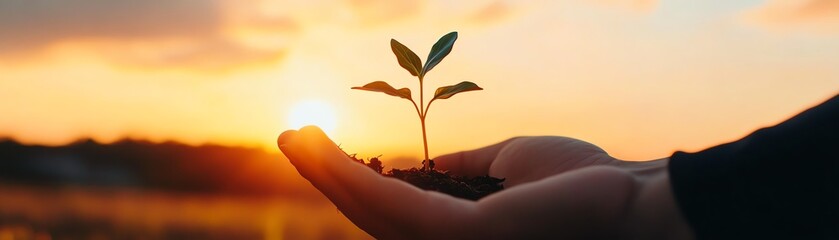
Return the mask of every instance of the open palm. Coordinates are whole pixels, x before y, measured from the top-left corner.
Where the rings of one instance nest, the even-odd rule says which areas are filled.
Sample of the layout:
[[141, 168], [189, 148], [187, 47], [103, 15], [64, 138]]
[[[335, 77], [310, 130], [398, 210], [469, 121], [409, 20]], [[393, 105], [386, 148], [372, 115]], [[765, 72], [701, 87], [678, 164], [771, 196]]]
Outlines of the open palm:
[[[436, 192], [422, 190], [402, 181], [385, 177], [360, 164], [355, 163], [316, 127], [305, 127], [299, 131], [285, 131], [278, 139], [278, 146], [299, 172], [335, 204], [353, 223], [378, 239], [530, 239], [585, 238], [589, 239], [625, 237], [631, 223], [643, 223], [641, 216], [655, 215], [635, 211], [635, 199], [648, 195], [639, 184], [644, 182], [635, 174], [645, 168], [626, 167], [623, 162], [610, 157], [600, 148], [579, 140], [562, 137], [525, 137], [515, 138], [484, 148], [442, 156], [435, 159], [438, 168], [465, 175], [489, 175], [506, 179], [504, 190], [476, 201], [464, 200]], [[667, 209], [676, 207], [658, 204], [657, 208]]]
[[441, 156], [435, 159], [437, 166], [443, 170], [449, 170], [456, 174], [472, 176], [488, 174], [492, 176], [505, 178], [504, 186], [508, 188], [572, 170], [589, 166], [613, 164], [618, 161], [610, 156], [602, 149], [592, 144], [572, 138], [553, 136], [540, 136], [536, 137], [516, 137], [484, 148]]

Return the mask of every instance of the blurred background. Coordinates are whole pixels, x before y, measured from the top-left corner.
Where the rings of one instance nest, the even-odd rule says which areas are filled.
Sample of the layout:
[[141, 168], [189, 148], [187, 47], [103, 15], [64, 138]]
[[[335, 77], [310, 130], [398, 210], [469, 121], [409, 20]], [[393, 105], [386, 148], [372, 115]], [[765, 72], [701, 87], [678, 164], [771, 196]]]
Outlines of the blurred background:
[[386, 167], [417, 167], [423, 151], [419, 122], [409, 102], [381, 94], [349, 90], [377, 79], [412, 89], [417, 100], [418, 82], [398, 65], [388, 43], [394, 37], [424, 59], [432, 44], [443, 34], [457, 30], [460, 36], [451, 54], [425, 78], [426, 92], [467, 79], [486, 89], [435, 102], [427, 121], [431, 156], [478, 147], [521, 135], [565, 135], [593, 142], [621, 159], [642, 160], [665, 157], [677, 150], [695, 151], [744, 136], [755, 129], [776, 123], [839, 92], [839, 2], [832, 0], [754, 0], [730, 1], [660, 0], [460, 1], [313, 0], [309, 1], [253, 0], [108, 0], [0, 0], [0, 239], [369, 239], [295, 171], [274, 145], [281, 131], [309, 124], [319, 125], [346, 151], [365, 158], [381, 155]]

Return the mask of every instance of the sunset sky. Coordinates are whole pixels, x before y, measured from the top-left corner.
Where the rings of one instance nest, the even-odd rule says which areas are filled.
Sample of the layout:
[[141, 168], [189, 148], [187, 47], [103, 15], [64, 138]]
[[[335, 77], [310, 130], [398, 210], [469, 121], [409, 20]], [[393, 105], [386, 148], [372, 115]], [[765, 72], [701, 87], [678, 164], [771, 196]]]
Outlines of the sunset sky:
[[349, 89], [378, 79], [412, 90], [418, 99], [418, 81], [398, 65], [388, 43], [393, 37], [412, 49], [424, 60], [432, 44], [445, 33], [458, 30], [460, 36], [451, 54], [426, 77], [426, 93], [467, 79], [486, 89], [434, 102], [427, 121], [431, 156], [478, 147], [518, 135], [562, 135], [582, 139], [601, 146], [616, 157], [639, 160], [668, 156], [675, 150], [698, 150], [743, 136], [757, 128], [776, 123], [839, 92], [839, 0], [753, 0], [731, 1], [670, 0], [452, 1], [355, 0], [337, 1], [131, 0], [0, 0], [0, 135], [30, 143], [59, 145], [87, 136], [107, 143], [125, 137], [162, 141], [173, 140], [194, 144], [211, 143], [264, 147], [274, 152], [277, 134], [291, 127], [289, 111], [302, 102], [318, 102], [332, 107], [337, 125], [329, 135], [347, 151], [368, 157], [383, 154], [388, 158], [419, 158], [422, 154], [421, 128], [411, 103], [394, 97]]

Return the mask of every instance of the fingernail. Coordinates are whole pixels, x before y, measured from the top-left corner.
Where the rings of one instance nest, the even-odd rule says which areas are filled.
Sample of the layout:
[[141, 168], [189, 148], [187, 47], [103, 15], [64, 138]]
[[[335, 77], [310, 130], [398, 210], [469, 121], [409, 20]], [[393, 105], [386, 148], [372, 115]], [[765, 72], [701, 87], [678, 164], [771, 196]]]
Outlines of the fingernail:
[[295, 135], [296, 135], [297, 131], [293, 130], [287, 130], [280, 134], [280, 136], [278, 136], [277, 142], [278, 146], [283, 145], [289, 142], [290, 139]]

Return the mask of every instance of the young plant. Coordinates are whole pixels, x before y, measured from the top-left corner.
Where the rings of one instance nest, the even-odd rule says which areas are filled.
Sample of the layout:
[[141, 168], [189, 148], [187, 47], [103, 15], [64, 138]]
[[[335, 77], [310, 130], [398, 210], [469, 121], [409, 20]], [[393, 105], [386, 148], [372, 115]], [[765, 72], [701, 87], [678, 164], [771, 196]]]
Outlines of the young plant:
[[409, 100], [414, 106], [421, 123], [425, 158], [423, 162], [423, 169], [427, 171], [433, 170], [434, 166], [433, 161], [429, 159], [426, 129], [426, 117], [431, 104], [438, 99], [447, 99], [458, 93], [477, 90], [484, 90], [474, 83], [466, 81], [453, 85], [441, 87], [436, 90], [432, 99], [424, 106], [423, 85], [425, 75], [438, 64], [450, 53], [457, 38], [457, 32], [451, 32], [440, 38], [433, 46], [424, 65], [422, 63], [419, 57], [410, 49], [394, 39], [390, 41], [392, 51], [396, 56], [399, 65], [418, 78], [420, 87], [419, 102], [419, 106], [413, 99], [410, 89], [406, 88], [397, 89], [383, 81], [375, 81], [367, 84], [361, 87], [353, 87], [352, 89], [380, 92]]

